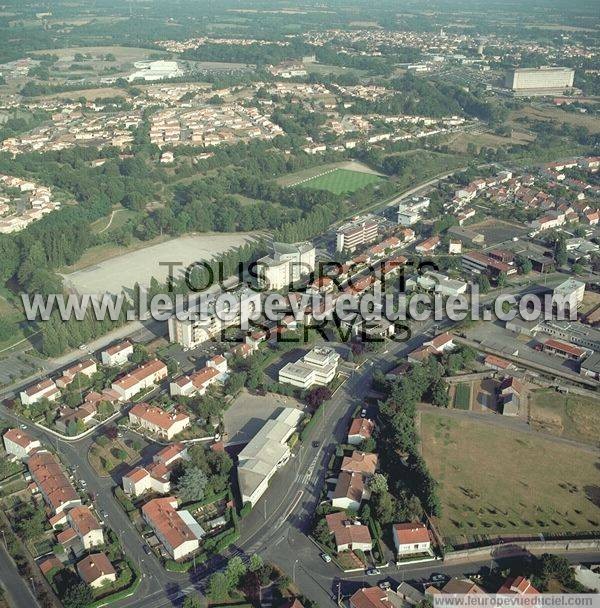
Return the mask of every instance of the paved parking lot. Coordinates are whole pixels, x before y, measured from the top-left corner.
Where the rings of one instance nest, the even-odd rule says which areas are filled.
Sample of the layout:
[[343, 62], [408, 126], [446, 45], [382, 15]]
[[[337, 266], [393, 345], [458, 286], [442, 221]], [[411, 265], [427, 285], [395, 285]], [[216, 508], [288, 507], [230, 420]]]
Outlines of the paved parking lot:
[[304, 405], [293, 398], [269, 393], [264, 396], [251, 394], [244, 390], [232, 403], [224, 414], [225, 431], [228, 435], [227, 444], [246, 443], [251, 439], [269, 418], [284, 407], [291, 407], [302, 409]]

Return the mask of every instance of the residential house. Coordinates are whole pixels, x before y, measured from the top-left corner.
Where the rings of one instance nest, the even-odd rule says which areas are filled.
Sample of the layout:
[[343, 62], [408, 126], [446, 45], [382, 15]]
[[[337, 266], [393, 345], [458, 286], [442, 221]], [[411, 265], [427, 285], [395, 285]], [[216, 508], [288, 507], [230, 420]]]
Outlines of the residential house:
[[366, 526], [357, 521], [352, 521], [345, 512], [337, 512], [326, 515], [326, 521], [330, 531], [334, 536], [337, 552], [358, 550], [363, 551], [371, 551], [372, 547], [372, 541], [368, 526]]
[[508, 577], [506, 580], [498, 590], [496, 594], [505, 594], [532, 595], [536, 595], [540, 592], [532, 585], [530, 580], [522, 576]]
[[128, 373], [112, 383], [112, 389], [116, 391], [120, 396], [121, 401], [129, 400], [141, 391], [154, 385], [168, 376], [167, 366], [163, 362], [157, 359], [154, 359]]
[[427, 553], [431, 553], [431, 541], [429, 531], [423, 523], [417, 522], [406, 522], [408, 523], [394, 524], [393, 529], [393, 533], [394, 543], [396, 550], [397, 559], [416, 554]]
[[88, 555], [79, 561], [76, 566], [77, 571], [83, 582], [93, 588], [98, 588], [116, 581], [116, 571], [105, 553], [100, 552]]
[[23, 405], [27, 406], [35, 404], [44, 398], [53, 401], [57, 398], [60, 392], [53, 380], [49, 379], [46, 379], [38, 383], [29, 387], [23, 391], [20, 392], [20, 399]]
[[364, 418], [356, 418], [352, 420], [347, 437], [347, 444], [352, 445], [359, 446], [367, 439], [371, 438], [375, 427], [374, 421]]
[[35, 439], [25, 432], [18, 429], [10, 429], [5, 432], [3, 438], [4, 446], [7, 454], [22, 460], [28, 456], [33, 450], [41, 448], [41, 444], [39, 440]]
[[349, 604], [350, 608], [393, 608], [393, 605], [388, 598], [388, 591], [384, 590], [379, 587], [366, 587], [358, 590], [350, 597]]
[[342, 459], [341, 470], [342, 471], [353, 473], [359, 473], [367, 477], [374, 475], [378, 465], [378, 458], [377, 454], [354, 451], [350, 456], [346, 456]]
[[153, 530], [169, 555], [175, 560], [180, 560], [195, 552], [199, 546], [199, 540], [204, 536], [204, 531], [187, 511], [177, 511], [178, 500], [173, 497], [164, 497], [151, 500], [142, 507], [142, 514], [144, 519]]
[[370, 492], [365, 482], [363, 474], [354, 472], [341, 471], [338, 477], [335, 489], [331, 497], [332, 507], [346, 510], [351, 509], [351, 510], [358, 511], [363, 500], [367, 500], [370, 496]]
[[127, 362], [129, 358], [133, 353], [133, 344], [127, 340], [112, 346], [101, 352], [101, 356], [102, 364], [108, 366], [120, 366]]
[[436, 236], [433, 236], [415, 246], [415, 250], [417, 253], [425, 255], [430, 254], [438, 247], [441, 242], [440, 237]]
[[129, 419], [131, 424], [136, 425], [148, 430], [162, 438], [169, 440], [189, 426], [190, 426], [190, 417], [186, 414], [174, 411], [170, 413], [161, 408], [144, 403], [140, 403], [133, 406], [129, 412]]
[[63, 389], [73, 382], [77, 374], [81, 374], [85, 376], [90, 377], [97, 372], [97, 363], [92, 359], [86, 359], [63, 371], [63, 375], [56, 381], [56, 386]]
[[67, 520], [76, 533], [85, 549], [89, 549], [95, 546], [104, 544], [104, 538], [102, 526], [91, 512], [89, 508], [84, 506], [76, 506], [68, 511], [67, 516]]

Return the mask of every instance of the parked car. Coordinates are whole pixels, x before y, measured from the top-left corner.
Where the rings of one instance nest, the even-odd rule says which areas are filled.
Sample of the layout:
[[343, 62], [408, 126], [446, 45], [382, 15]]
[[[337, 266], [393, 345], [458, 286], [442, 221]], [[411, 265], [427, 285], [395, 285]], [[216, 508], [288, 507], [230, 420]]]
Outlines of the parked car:
[[318, 441], [313, 441], [312, 443], [312, 447], [315, 448], [319, 447], [320, 446], [320, 442]]
[[381, 574], [379, 570], [376, 568], [371, 568], [366, 571], [366, 574], [369, 576], [374, 576], [379, 575]]
[[368, 411], [364, 408], [363, 408], [360, 413], [360, 417], [362, 418], [366, 418], [367, 412]]
[[440, 574], [433, 574], [430, 579], [432, 582], [439, 583], [444, 582], [449, 579], [446, 575]]
[[324, 562], [329, 563], [333, 560], [332, 559], [328, 554], [324, 553], [322, 553], [321, 556]]
[[388, 581], [381, 581], [378, 586], [382, 589], [385, 590], [387, 590], [391, 588], [391, 583]]
[[151, 553], [151, 549], [148, 544], [144, 544], [143, 547], [144, 552], [148, 555], [152, 554]]

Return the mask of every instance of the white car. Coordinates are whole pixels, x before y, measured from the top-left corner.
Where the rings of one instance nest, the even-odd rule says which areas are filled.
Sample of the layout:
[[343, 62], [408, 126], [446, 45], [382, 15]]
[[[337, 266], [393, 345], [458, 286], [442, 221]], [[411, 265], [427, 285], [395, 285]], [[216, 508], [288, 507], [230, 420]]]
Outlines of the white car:
[[322, 552], [321, 557], [325, 563], [330, 563], [332, 560], [332, 558], [327, 554]]

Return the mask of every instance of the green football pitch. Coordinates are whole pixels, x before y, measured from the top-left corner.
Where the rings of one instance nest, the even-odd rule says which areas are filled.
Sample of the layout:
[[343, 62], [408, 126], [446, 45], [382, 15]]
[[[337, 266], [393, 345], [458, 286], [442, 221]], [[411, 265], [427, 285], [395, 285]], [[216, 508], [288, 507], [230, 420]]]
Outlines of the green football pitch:
[[298, 187], [325, 190], [329, 191], [335, 194], [343, 194], [353, 192], [369, 184], [379, 181], [380, 177], [370, 173], [360, 172], [344, 169], [334, 169], [328, 173], [310, 178], [294, 185]]

